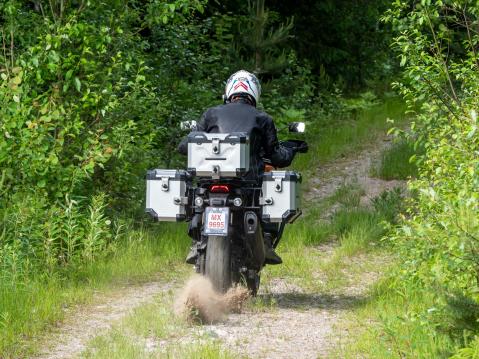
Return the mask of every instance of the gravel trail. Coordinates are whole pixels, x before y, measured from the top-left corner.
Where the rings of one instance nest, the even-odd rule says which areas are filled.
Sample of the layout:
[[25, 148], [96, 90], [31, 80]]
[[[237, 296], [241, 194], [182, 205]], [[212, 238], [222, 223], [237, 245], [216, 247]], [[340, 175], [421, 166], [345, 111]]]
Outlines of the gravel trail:
[[[271, 307], [264, 310], [247, 309], [240, 314], [230, 314], [224, 322], [192, 329], [191, 338], [197, 335], [208, 335], [213, 338], [218, 339], [230, 350], [247, 358], [279, 359], [307, 359], [336, 357], [334, 353], [338, 346], [346, 344], [349, 337], [347, 331], [337, 329], [346, 319], [347, 314], [367, 298], [369, 288], [380, 276], [379, 271], [361, 273], [360, 282], [355, 274], [356, 282], [343, 288], [321, 293], [309, 292], [280, 278], [275, 279], [261, 289], [258, 297], [268, 303], [275, 303]], [[374, 261], [379, 264], [386, 264], [388, 258], [381, 258], [368, 255], [354, 257], [354, 266], [360, 266], [366, 262]], [[334, 248], [330, 245], [326, 244], [316, 248], [322, 252], [321, 256], [325, 260], [332, 255]]]
[[[347, 332], [339, 335], [335, 328], [342, 323], [344, 316], [366, 298], [368, 290], [380, 275], [380, 271], [384, 264], [384, 258], [375, 258], [372, 254], [352, 258], [349, 267], [343, 269], [345, 276], [349, 278], [350, 285], [346, 288], [325, 293], [311, 293], [280, 278], [274, 279], [260, 289], [259, 297], [275, 303], [272, 307], [261, 310], [248, 308], [242, 314], [231, 314], [222, 323], [211, 325], [195, 326], [181, 342], [188, 343], [189, 338], [201, 334], [219, 340], [228, 348], [245, 357], [258, 358], [330, 358], [335, 348], [347, 339]], [[155, 282], [138, 286], [125, 288], [112, 295], [95, 298], [96, 305], [86, 306], [70, 313], [67, 320], [56, 329], [42, 349], [38, 358], [69, 358], [77, 356], [84, 350], [91, 339], [106, 332], [134, 309], [153, 300], [155, 294], [178, 287], [179, 283], [168, 283]], [[406, 187], [403, 181], [386, 181], [369, 177], [371, 162], [377, 160], [381, 152], [391, 142], [384, 136], [357, 153], [321, 167], [316, 172], [315, 178], [311, 180], [309, 190], [305, 193], [306, 201], [318, 200], [332, 195], [339, 186], [349, 183], [357, 183], [365, 190], [362, 200], [365, 204], [384, 190], [396, 187]], [[347, 274], [355, 267], [370, 261], [377, 261], [377, 272], [366, 272], [361, 274], [360, 281], [353, 282], [357, 276]], [[320, 254], [320, 258], [329, 258], [335, 250], [335, 245], [325, 244], [316, 248]], [[159, 343], [149, 343], [154, 347], [163, 345]]]
[[69, 314], [66, 319], [57, 330], [50, 334], [46, 343], [40, 351], [38, 359], [50, 359], [71, 358], [77, 356], [85, 349], [88, 342], [95, 337], [111, 329], [114, 324], [133, 311], [133, 309], [142, 305], [152, 300], [155, 295], [161, 292], [166, 291], [173, 287], [176, 283], [152, 282], [143, 285], [124, 288], [111, 295], [97, 295], [93, 302], [98, 303], [90, 306], [81, 307]]
[[[204, 326], [200, 330], [220, 339], [226, 346], [236, 352], [249, 358], [305, 358], [330, 358], [335, 356], [334, 349], [348, 341], [348, 332], [336, 329], [343, 321], [348, 312], [367, 298], [369, 288], [381, 277], [381, 270], [387, 265], [388, 259], [371, 255], [359, 255], [350, 259], [349, 268], [343, 268], [344, 277], [350, 277], [348, 286], [328, 293], [309, 293], [279, 278], [272, 280], [267, 287], [263, 285], [258, 296], [276, 303], [272, 309], [265, 312], [250, 311], [230, 315], [226, 321], [220, 324]], [[359, 152], [349, 157], [331, 163], [318, 169], [305, 196], [307, 200], [320, 200], [330, 196], [342, 185], [356, 183], [365, 191], [361, 199], [362, 205], [369, 205], [371, 199], [377, 196], [382, 192], [397, 187], [406, 188], [405, 181], [387, 181], [370, 177], [370, 166], [378, 160], [382, 151], [391, 144], [390, 138], [383, 136]], [[321, 255], [318, 261], [326, 260], [331, 257], [335, 250], [334, 244], [328, 243], [316, 248]], [[376, 270], [364, 272], [359, 275], [350, 273], [353, 267], [360, 268], [366, 263], [375, 263]], [[318, 279], [322, 280], [320, 272]]]
[[359, 152], [351, 156], [345, 157], [324, 165], [317, 169], [311, 177], [309, 188], [305, 195], [305, 200], [319, 200], [327, 197], [331, 195], [342, 185], [356, 183], [363, 188], [365, 192], [362, 199], [362, 203], [365, 204], [371, 199], [376, 197], [384, 191], [399, 187], [404, 189], [406, 185], [405, 181], [400, 181], [396, 180], [388, 181], [371, 177], [370, 172], [371, 166], [379, 160], [382, 151], [391, 145], [391, 137], [383, 135], [374, 142], [369, 144]]

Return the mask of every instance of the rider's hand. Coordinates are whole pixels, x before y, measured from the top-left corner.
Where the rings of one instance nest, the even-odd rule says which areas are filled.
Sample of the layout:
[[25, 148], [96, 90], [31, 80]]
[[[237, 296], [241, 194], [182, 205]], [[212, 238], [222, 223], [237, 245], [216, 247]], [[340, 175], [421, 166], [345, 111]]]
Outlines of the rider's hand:
[[307, 153], [309, 148], [307, 143], [305, 141], [297, 140], [288, 140], [286, 141], [282, 141], [281, 144], [283, 146], [291, 149], [296, 153]]

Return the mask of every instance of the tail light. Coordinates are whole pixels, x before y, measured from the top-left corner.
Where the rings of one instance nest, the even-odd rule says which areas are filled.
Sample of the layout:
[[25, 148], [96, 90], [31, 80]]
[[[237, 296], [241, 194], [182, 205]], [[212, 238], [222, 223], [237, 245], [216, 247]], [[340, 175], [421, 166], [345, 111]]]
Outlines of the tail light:
[[230, 191], [230, 186], [228, 185], [212, 185], [210, 188], [210, 192], [215, 193], [229, 193]]

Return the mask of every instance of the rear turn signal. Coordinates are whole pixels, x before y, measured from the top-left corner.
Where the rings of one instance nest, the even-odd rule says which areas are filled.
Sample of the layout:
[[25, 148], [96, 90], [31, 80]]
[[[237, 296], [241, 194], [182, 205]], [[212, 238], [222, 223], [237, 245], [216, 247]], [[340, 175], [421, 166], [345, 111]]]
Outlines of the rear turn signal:
[[229, 193], [230, 191], [230, 186], [226, 185], [212, 185], [210, 188], [210, 192], [215, 193]]

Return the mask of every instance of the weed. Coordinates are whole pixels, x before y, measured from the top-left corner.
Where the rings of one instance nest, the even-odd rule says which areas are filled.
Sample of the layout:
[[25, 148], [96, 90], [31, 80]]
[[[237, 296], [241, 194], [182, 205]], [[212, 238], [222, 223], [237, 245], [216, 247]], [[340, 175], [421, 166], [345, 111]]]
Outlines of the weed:
[[88, 262], [92, 262], [95, 256], [100, 254], [106, 250], [107, 244], [111, 237], [109, 226], [112, 222], [104, 216], [104, 210], [106, 206], [104, 193], [92, 197], [92, 202], [88, 209], [89, 215], [86, 225], [86, 232], [83, 241], [82, 258]]
[[131, 282], [140, 282], [151, 278], [159, 273], [166, 280], [178, 275], [187, 269], [181, 263], [189, 243], [184, 234], [186, 230], [184, 226], [161, 225], [155, 230], [130, 227], [125, 230], [114, 250], [105, 257], [89, 263], [76, 264], [64, 269], [61, 275], [55, 274], [47, 276], [38, 274], [31, 270], [26, 261], [19, 261], [16, 257], [20, 252], [8, 247], [3, 248], [1, 255], [3, 269], [8, 265], [10, 269], [1, 271], [2, 277], [0, 284], [0, 312], [2, 323], [0, 327], [0, 353], [6, 357], [24, 357], [35, 351], [36, 345], [33, 338], [37, 337], [48, 328], [48, 323], [55, 323], [64, 317], [64, 308], [91, 300], [93, 292], [97, 290], [106, 290]]
[[[181, 358], [204, 359], [237, 358], [238, 356], [229, 352], [213, 339], [205, 335], [195, 336], [183, 342], [176, 340], [187, 334], [188, 326], [184, 318], [175, 316], [171, 310], [172, 306], [171, 295], [158, 295], [154, 302], [138, 308], [125, 318], [106, 334], [95, 338], [89, 344], [88, 348], [82, 353], [82, 357], [94, 359], [109, 358]], [[170, 341], [165, 342], [166, 338]]]
[[396, 142], [390, 147], [385, 149], [382, 153], [379, 163], [372, 166], [371, 171], [371, 175], [385, 180], [405, 180], [417, 177], [418, 175], [418, 169], [416, 163], [411, 161], [412, 155], [417, 155], [417, 151], [414, 149], [414, 145], [404, 139]]
[[397, 215], [404, 211], [404, 203], [403, 199], [404, 195], [402, 189], [397, 187], [392, 190], [383, 192], [377, 197], [372, 199], [372, 204], [377, 212], [381, 214], [388, 222], [395, 224], [397, 221]]

